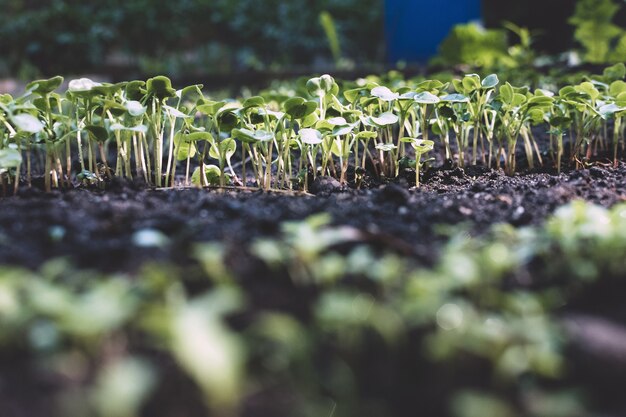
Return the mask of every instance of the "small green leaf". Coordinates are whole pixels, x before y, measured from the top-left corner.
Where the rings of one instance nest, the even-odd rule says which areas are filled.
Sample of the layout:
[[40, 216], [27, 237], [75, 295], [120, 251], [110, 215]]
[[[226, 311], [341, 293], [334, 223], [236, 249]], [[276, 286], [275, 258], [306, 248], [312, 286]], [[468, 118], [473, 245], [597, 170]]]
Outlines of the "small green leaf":
[[504, 103], [509, 104], [513, 101], [513, 98], [514, 92], [512, 87], [508, 82], [506, 83], [500, 87], [499, 93], [501, 98]]
[[265, 100], [263, 97], [259, 96], [255, 96], [247, 99], [243, 102], [243, 105], [244, 109], [252, 108], [257, 107], [263, 107], [265, 104]]
[[353, 130], [355, 126], [356, 125], [352, 125], [348, 124], [349, 125], [336, 126], [334, 127], [332, 132], [332, 136], [341, 136], [350, 134]]
[[145, 86], [146, 85], [145, 81], [139, 80], [135, 80], [127, 83], [125, 87], [125, 95], [128, 100], [133, 101], [139, 101], [143, 98], [146, 93]]
[[129, 127], [127, 127], [119, 123], [114, 123], [109, 127], [111, 131], [120, 130], [129, 131], [133, 132], [146, 134], [149, 128], [145, 125], [140, 125]]
[[226, 138], [219, 144], [220, 152], [222, 155], [228, 159], [230, 159], [232, 156], [236, 151], [236, 143], [234, 139], [230, 138]]
[[197, 110], [206, 115], [213, 116], [225, 105], [225, 101], [214, 102], [216, 101], [203, 100], [202, 103], [197, 105]]
[[103, 142], [107, 140], [109, 135], [108, 136], [108, 131], [104, 127], [96, 125], [89, 125], [84, 127], [84, 129], [89, 132], [90, 137], [95, 140], [99, 142]]
[[399, 119], [398, 116], [392, 113], [388, 112], [386, 112], [377, 117], [371, 117], [371, 120], [377, 125], [382, 126], [386, 126], [391, 125], [397, 123]]
[[330, 125], [337, 126], [343, 126], [348, 124], [348, 123], [345, 118], [341, 117], [334, 117], [326, 120]]
[[352, 104], [354, 103], [360, 98], [365, 96], [367, 90], [363, 88], [355, 88], [357, 89], [353, 89], [344, 91], [344, 96], [348, 102]]
[[611, 83], [609, 89], [609, 93], [612, 97], [616, 97], [620, 94], [624, 92], [626, 92], [626, 82], [625, 82], [621, 80], [618, 80]]
[[356, 139], [359, 140], [365, 140], [374, 139], [378, 137], [378, 133], [370, 131], [362, 131], [358, 133], [357, 132]]
[[128, 112], [130, 115], [135, 117], [142, 116], [146, 111], [146, 107], [144, 107], [139, 101], [133, 100], [131, 100], [126, 103], [126, 108]]
[[258, 130], [254, 131], [244, 128], [239, 129], [232, 129], [231, 136], [243, 142], [249, 143], [266, 142], [271, 141], [274, 137], [274, 133], [263, 130]]
[[22, 114], [12, 115], [11, 119], [17, 128], [18, 130], [32, 134], [41, 132], [44, 128], [44, 124], [40, 121], [34, 116], [30, 114], [26, 113], [20, 113]]
[[0, 171], [7, 170], [11, 168], [15, 168], [21, 164], [22, 160], [22, 155], [18, 150], [10, 148], [0, 149]]
[[101, 83], [92, 81], [91, 79], [85, 78], [79, 78], [81, 79], [70, 80], [68, 87], [68, 91], [75, 93], [86, 92], [91, 91], [94, 87], [102, 85]]
[[384, 152], [388, 152], [393, 150], [397, 148], [397, 146], [391, 143], [378, 143], [380, 144], [376, 144], [376, 149], [380, 150]]
[[176, 91], [172, 87], [171, 80], [164, 76], [157, 76], [147, 80], [146, 85], [147, 93], [161, 100], [176, 96]]
[[623, 80], [626, 76], [626, 68], [625, 64], [620, 62], [612, 66], [605, 68], [603, 72], [603, 76], [608, 83], [619, 80]]
[[45, 96], [57, 89], [62, 83], [64, 79], [60, 76], [56, 76], [51, 78], [42, 80], [38, 80], [28, 83], [26, 87], [27, 90], [32, 90], [32, 92], [41, 96]]
[[415, 101], [420, 104], [435, 104], [441, 102], [440, 98], [433, 94], [429, 92], [421, 92], [417, 94], [416, 94], [414, 98]]
[[316, 145], [322, 142], [322, 133], [315, 129], [306, 128], [300, 129], [299, 134], [301, 141], [306, 144], [312, 145]]
[[481, 86], [480, 77], [476, 74], [470, 74], [465, 76], [462, 80], [462, 84], [464, 92], [467, 94], [479, 89]]
[[203, 141], [207, 141], [211, 143], [215, 142], [214, 141], [214, 138], [212, 134], [208, 132], [195, 132], [185, 135], [185, 141], [192, 142]]
[[193, 116], [191, 116], [186, 114], [175, 108], [170, 106], [164, 105], [163, 108], [166, 113], [170, 116], [176, 118], [189, 118]]
[[[207, 184], [216, 186], [220, 184], [220, 174], [221, 172], [218, 166], [212, 165], [205, 165], [205, 178]], [[200, 167], [196, 167], [192, 174], [191, 180], [193, 184], [199, 187], [202, 186], [201, 178], [200, 175], [201, 171]]]
[[495, 74], [491, 74], [482, 80], [481, 85], [483, 89], [490, 89], [496, 87], [499, 83], [499, 79], [497, 75]]
[[465, 103], [469, 102], [469, 98], [463, 94], [459, 94], [455, 93], [456, 94], [449, 94], [441, 98], [441, 101], [444, 101], [452, 103]]
[[299, 97], [295, 97], [287, 100], [283, 105], [285, 111], [291, 118], [296, 119], [302, 119], [314, 112], [317, 109], [318, 105], [315, 101], [308, 101], [303, 98]]
[[371, 95], [380, 99], [384, 101], [392, 101], [398, 99], [399, 95], [399, 94], [393, 92], [388, 88], [384, 86], [380, 86], [373, 88], [371, 91]]

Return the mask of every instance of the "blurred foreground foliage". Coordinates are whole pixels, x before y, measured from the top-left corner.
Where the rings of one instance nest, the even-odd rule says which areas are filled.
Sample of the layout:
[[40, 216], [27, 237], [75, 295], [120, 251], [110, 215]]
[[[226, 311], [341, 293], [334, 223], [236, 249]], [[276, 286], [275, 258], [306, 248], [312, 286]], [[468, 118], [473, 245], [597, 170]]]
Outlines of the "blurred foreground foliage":
[[[257, 277], [239, 277], [229, 265], [240, 260], [229, 259], [229, 249], [217, 243], [197, 244], [193, 255], [200, 265], [183, 274], [181, 267], [148, 265], [135, 277], [74, 270], [62, 261], [51, 261], [36, 272], [8, 267], [0, 268], [0, 379], [18, 377], [0, 393], [3, 413], [37, 388], [36, 404], [55, 404], [52, 415], [117, 417], [181, 415], [275, 415], [316, 416], [336, 413], [343, 416], [404, 416], [417, 404], [432, 415], [522, 417], [595, 415], [609, 405], [596, 401], [602, 385], [575, 379], [581, 362], [571, 360], [572, 337], [567, 322], [572, 304], [593, 294], [596, 287], [623, 288], [626, 242], [626, 204], [607, 209], [577, 201], [557, 210], [544, 226], [518, 229], [503, 224], [482, 237], [470, 238], [464, 233], [455, 234], [431, 268], [419, 267], [413, 259], [391, 252], [383, 253], [358, 241], [358, 233], [347, 227], [331, 227], [332, 219], [322, 213], [300, 222], [284, 222], [279, 237], [254, 241], [245, 251], [255, 255]], [[52, 381], [53, 388], [42, 393], [36, 381]], [[592, 362], [610, 374], [613, 362]], [[266, 290], [256, 293], [259, 280]], [[241, 257], [241, 247], [232, 250]]]

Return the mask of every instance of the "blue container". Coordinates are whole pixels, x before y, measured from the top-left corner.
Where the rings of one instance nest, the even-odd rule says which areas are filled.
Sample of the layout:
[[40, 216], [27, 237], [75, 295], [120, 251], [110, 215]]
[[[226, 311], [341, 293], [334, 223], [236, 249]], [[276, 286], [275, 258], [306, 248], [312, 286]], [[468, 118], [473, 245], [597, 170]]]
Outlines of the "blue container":
[[423, 62], [437, 53], [438, 46], [455, 24], [479, 20], [481, 16], [480, 9], [481, 0], [385, 0], [385, 31], [387, 50], [387, 58], [389, 62], [395, 63], [401, 60], [408, 62]]

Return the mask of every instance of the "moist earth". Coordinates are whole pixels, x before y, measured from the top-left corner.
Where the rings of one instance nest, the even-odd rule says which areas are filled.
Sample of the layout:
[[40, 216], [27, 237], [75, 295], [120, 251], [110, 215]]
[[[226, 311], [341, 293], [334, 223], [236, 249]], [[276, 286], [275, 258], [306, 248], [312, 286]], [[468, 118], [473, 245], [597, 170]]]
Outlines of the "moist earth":
[[[538, 172], [506, 176], [501, 172], [477, 166], [467, 168], [433, 169], [427, 172], [419, 189], [411, 189], [405, 179], [374, 188], [359, 190], [342, 187], [332, 178], [318, 178], [310, 187], [310, 194], [277, 192], [189, 189], [151, 190], [137, 184], [114, 182], [104, 191], [77, 189], [45, 193], [35, 188], [21, 189], [18, 195], [0, 199], [0, 263], [35, 268], [54, 258], [65, 257], [77, 267], [107, 271], [134, 271], [147, 261], [162, 261], [184, 264], [189, 262], [190, 249], [195, 242], [218, 241], [240, 254], [258, 237], [271, 237], [280, 234], [280, 222], [304, 219], [321, 211], [330, 214], [333, 225], [347, 225], [360, 230], [370, 244], [400, 252], [427, 264], [432, 261], [446, 236], [441, 227], [462, 225], [471, 234], [484, 232], [493, 224], [505, 222], [517, 226], [539, 224], [559, 206], [575, 199], [582, 199], [607, 207], [626, 199], [626, 165], [620, 164], [617, 168], [599, 166], [558, 175]], [[158, 248], [137, 246], [136, 233], [144, 229], [157, 230], [169, 238], [169, 243]], [[448, 232], [460, 227], [448, 227]]]

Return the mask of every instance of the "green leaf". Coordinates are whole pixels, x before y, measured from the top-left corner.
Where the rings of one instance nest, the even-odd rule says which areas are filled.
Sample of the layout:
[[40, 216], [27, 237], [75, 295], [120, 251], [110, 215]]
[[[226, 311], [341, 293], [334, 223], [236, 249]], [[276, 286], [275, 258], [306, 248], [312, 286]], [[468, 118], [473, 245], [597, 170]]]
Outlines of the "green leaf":
[[315, 129], [306, 128], [300, 129], [299, 134], [301, 141], [306, 144], [312, 145], [316, 145], [322, 142], [322, 133]]
[[159, 76], [148, 79], [146, 83], [146, 87], [147, 93], [155, 97], [160, 100], [162, 100], [176, 96], [176, 91], [172, 87], [171, 80], [164, 76]]
[[463, 89], [466, 94], [468, 94], [476, 90], [480, 89], [481, 85], [480, 78], [477, 74], [468, 74], [462, 79], [462, 83]]
[[512, 87], [508, 82], [506, 83], [500, 87], [499, 93], [501, 98], [504, 103], [509, 104], [513, 101], [513, 98], [514, 92]]
[[22, 160], [22, 155], [18, 150], [10, 148], [0, 149], [0, 171], [15, 168], [21, 164]]
[[426, 80], [419, 83], [418, 83], [416, 87], [417, 91], [426, 91], [433, 92], [443, 90], [447, 88], [447, 84], [445, 84], [442, 82], [438, 80]]
[[296, 119], [302, 119], [313, 113], [317, 109], [318, 105], [315, 101], [308, 101], [303, 98], [299, 97], [295, 97], [287, 100], [283, 105], [285, 111], [291, 118]]
[[244, 374], [244, 358], [242, 341], [223, 323], [219, 314], [214, 311], [216, 300], [228, 298], [229, 294], [216, 292], [213, 298], [205, 296], [181, 307], [179, 311], [175, 311], [171, 320], [171, 351], [182, 368], [198, 385], [202, 390], [209, 403], [217, 410], [227, 410], [235, 406], [243, 392]]
[[[185, 99], [189, 96], [191, 96], [195, 98], [199, 97], [202, 98], [202, 91], [201, 91], [204, 86], [203, 84], [196, 84], [188, 86], [187, 86], [177, 92], [177, 97], [178, 95], [181, 99]], [[189, 101], [192, 98], [188, 98]]]
[[102, 117], [106, 118], [105, 110], [110, 111], [112, 115], [116, 116], [121, 116], [127, 112], [127, 108], [121, 104], [113, 100], [106, 99], [101, 103], [102, 107]]
[[440, 102], [441, 100], [439, 97], [429, 92], [425, 91], [426, 92], [421, 92], [415, 95], [414, 99], [416, 103], [423, 104], [435, 104]]
[[620, 62], [612, 66], [605, 68], [603, 72], [603, 76], [606, 82], [609, 83], [619, 80], [623, 80], [626, 76], [626, 68], [625, 64]]
[[600, 95], [600, 93], [596, 88], [591, 82], [584, 82], [574, 87], [576, 91], [581, 92], [588, 95], [592, 100], [596, 100]]
[[562, 128], [566, 128], [570, 126], [572, 122], [572, 119], [568, 117], [558, 116], [554, 117], [549, 118], [549, 124], [552, 126]]
[[134, 100], [129, 100], [131, 101], [126, 102], [126, 108], [128, 112], [131, 116], [137, 117], [141, 116], [145, 113], [147, 109], [138, 101]]
[[601, 106], [598, 110], [598, 111], [604, 119], [611, 117], [613, 114], [626, 110], [626, 107], [621, 107], [613, 103], [609, 104], [608, 104]]
[[232, 129], [231, 136], [243, 142], [249, 143], [266, 142], [271, 141], [274, 137], [274, 133], [263, 130], [258, 130], [254, 131], [244, 128], [239, 129]]
[[110, 97], [121, 91], [125, 87], [126, 83], [125, 82], [119, 83], [114, 84], [106, 83], [101, 84], [92, 88], [93, 92], [99, 95]]
[[626, 82], [625, 82], [621, 80], [617, 80], [617, 81], [612, 82], [609, 87], [609, 93], [612, 97], [616, 97], [620, 94], [624, 92], [626, 92]]
[[194, 143], [190, 141], [185, 140], [184, 135], [179, 132], [179, 134], [175, 135], [175, 141], [176, 149], [175, 153], [177, 161], [182, 161], [188, 158], [192, 158], [196, 155], [197, 149]]
[[343, 126], [348, 124], [348, 123], [345, 118], [341, 117], [334, 117], [326, 120], [330, 125], [337, 126]]
[[399, 95], [399, 94], [393, 92], [388, 88], [384, 86], [377, 86], [371, 90], [371, 95], [380, 99], [384, 101], [392, 101], [398, 99]]
[[312, 96], [316, 96], [322, 98], [328, 94], [332, 94], [338, 92], [338, 87], [334, 80], [334, 78], [327, 74], [320, 77], [310, 78], [306, 83], [306, 89]]
[[367, 91], [366, 89], [362, 88], [355, 88], [357, 89], [353, 89], [344, 91], [344, 96], [349, 103], [354, 104], [359, 98], [364, 97]]
[[[221, 172], [218, 166], [212, 165], [205, 165], [205, 175], [206, 183], [210, 185], [216, 186], [220, 184], [220, 174]], [[192, 184], [198, 186], [202, 186], [201, 178], [200, 175], [201, 171], [200, 167], [196, 167], [192, 174], [191, 180]]]
[[265, 100], [263, 97], [259, 96], [255, 96], [247, 99], [243, 102], [243, 108], [245, 109], [257, 107], [263, 107], [265, 104]]
[[421, 155], [422, 154], [426, 153], [433, 150], [434, 146], [434, 142], [432, 140], [416, 139], [412, 144], [413, 147], [416, 153]]
[[482, 80], [481, 85], [483, 89], [490, 89], [496, 87], [499, 83], [499, 79], [497, 75], [495, 74], [491, 74], [486, 77], [486, 78]]
[[449, 94], [445, 96], [440, 100], [452, 103], [465, 103], [469, 102], [469, 98], [466, 96], [462, 94]]
[[374, 147], [378, 150], [380, 150], [384, 152], [389, 152], [397, 148], [397, 146], [391, 143], [379, 143]]
[[170, 106], [164, 105], [163, 108], [166, 113], [170, 116], [176, 118], [189, 118], [193, 116], [189, 115], [188, 115], [175, 108]]
[[128, 100], [133, 101], [139, 101], [143, 98], [147, 91], [145, 89], [146, 82], [141, 80], [135, 80], [127, 83], [125, 87], [125, 95]]
[[374, 139], [378, 137], [378, 133], [377, 132], [367, 131], [359, 131], [361, 132], [357, 133], [356, 138], [358, 140], [365, 140]]
[[192, 142], [203, 141], [207, 141], [211, 143], [215, 142], [214, 141], [214, 138], [212, 134], [208, 132], [194, 132], [185, 135], [185, 141]]
[[92, 81], [91, 79], [85, 78], [81, 78], [79, 79], [71, 80], [68, 85], [68, 91], [75, 94], [81, 93], [85, 93], [90, 92], [93, 88], [101, 85], [101, 83]]
[[239, 123], [239, 118], [235, 112], [233, 108], [221, 108], [215, 116], [219, 123], [219, 127], [221, 132], [229, 131], [236, 127]]
[[351, 125], [349, 124], [347, 125], [335, 126], [332, 131], [332, 136], [340, 136], [347, 135], [353, 132], [355, 125]]
[[104, 127], [97, 125], [87, 125], [89, 126], [85, 126], [84, 130], [88, 131], [89, 134], [91, 138], [99, 142], [103, 142], [107, 140], [109, 136], [108, 131]]
[[392, 113], [388, 112], [386, 112], [377, 117], [371, 117], [371, 120], [377, 125], [382, 126], [386, 126], [391, 125], [397, 123], [399, 119], [398, 116]]
[[203, 100], [202, 103], [197, 105], [197, 110], [204, 114], [211, 116], [215, 116], [218, 111], [225, 105], [225, 102], [223, 101], [216, 102], [216, 101]]
[[27, 90], [32, 90], [32, 92], [41, 96], [45, 96], [57, 89], [63, 82], [64, 78], [60, 76], [56, 76], [51, 78], [33, 81], [27, 84], [26, 87]]
[[235, 152], [236, 152], [236, 148], [237, 148], [235, 140], [231, 138], [226, 138], [219, 144], [220, 152], [226, 159], [230, 159]]
[[41, 132], [44, 128], [44, 124], [40, 121], [34, 116], [30, 114], [26, 113], [23, 113], [11, 116], [12, 123], [14, 123], [18, 130], [25, 132], [33, 134]]
[[149, 128], [145, 125], [140, 125], [129, 127], [127, 127], [119, 123], [115, 123], [110, 126], [110, 130], [114, 131], [116, 130], [120, 130], [129, 131], [133, 132], [146, 134]]

